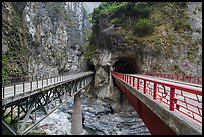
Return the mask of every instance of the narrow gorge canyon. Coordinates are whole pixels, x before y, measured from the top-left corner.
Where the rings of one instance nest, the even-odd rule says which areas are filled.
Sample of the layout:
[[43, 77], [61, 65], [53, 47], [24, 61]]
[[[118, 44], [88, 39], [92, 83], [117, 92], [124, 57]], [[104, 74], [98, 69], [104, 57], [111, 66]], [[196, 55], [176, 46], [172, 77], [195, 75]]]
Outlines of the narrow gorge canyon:
[[[130, 74], [142, 72], [164, 72], [197, 76], [202, 76], [202, 2], [196, 2], [103, 2], [89, 14], [84, 7], [83, 2], [2, 2], [2, 84], [5, 85], [25, 81], [59, 75], [70, 74], [87, 71], [92, 71], [95, 73], [93, 82], [82, 95], [82, 110], [85, 117], [84, 125], [89, 134], [104, 135], [147, 135], [151, 134], [121, 91], [112, 82], [110, 74], [111, 70]], [[66, 134], [70, 125], [71, 114], [73, 105], [73, 99], [65, 104], [46, 119], [35, 129], [46, 134], [53, 134], [62, 135]], [[59, 128], [65, 126], [64, 128]]]

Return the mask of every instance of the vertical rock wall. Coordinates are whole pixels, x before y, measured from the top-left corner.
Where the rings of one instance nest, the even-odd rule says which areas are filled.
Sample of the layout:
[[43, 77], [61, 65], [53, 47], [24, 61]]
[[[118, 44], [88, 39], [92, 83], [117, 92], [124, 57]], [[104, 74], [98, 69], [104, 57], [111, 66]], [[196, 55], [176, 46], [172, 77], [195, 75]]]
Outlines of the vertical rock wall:
[[85, 41], [84, 37], [85, 31], [89, 25], [87, 22], [87, 16], [85, 11], [81, 2], [42, 2], [40, 3], [28, 3], [25, 9], [25, 20], [28, 29], [32, 37], [31, 42], [30, 49], [31, 54], [29, 62], [29, 74], [34, 76], [45, 75], [50, 75], [59, 74], [65, 72], [77, 72], [81, 71], [81, 63], [83, 51], [83, 46]]
[[83, 47], [86, 43], [86, 35], [90, 29], [90, 22], [89, 24], [87, 13], [83, 6], [82, 2], [4, 2], [2, 5], [2, 15], [3, 26], [2, 32], [3, 36], [2, 40], [3, 64], [4, 67], [2, 71], [4, 74], [4, 80], [8, 80], [8, 77], [12, 78], [17, 77], [21, 78], [29, 76], [30, 77], [39, 77], [49, 75], [54, 75], [66, 73], [73, 73], [81, 71], [83, 68]]

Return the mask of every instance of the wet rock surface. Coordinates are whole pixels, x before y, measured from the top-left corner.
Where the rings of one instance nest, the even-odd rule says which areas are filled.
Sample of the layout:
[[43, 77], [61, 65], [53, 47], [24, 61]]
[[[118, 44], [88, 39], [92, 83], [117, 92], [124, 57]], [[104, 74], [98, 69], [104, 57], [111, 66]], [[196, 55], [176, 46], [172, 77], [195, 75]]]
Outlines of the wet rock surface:
[[[83, 96], [81, 96], [81, 106], [83, 118], [83, 126], [85, 130], [86, 130], [88, 135], [150, 135], [149, 131], [148, 130], [142, 121], [139, 117], [137, 113], [132, 106], [124, 106], [125, 109], [121, 109], [118, 114], [115, 110], [114, 110], [111, 103], [107, 101], [102, 101], [98, 99], [94, 99], [90, 100]], [[73, 109], [73, 98], [71, 98], [68, 102], [63, 105], [40, 123], [37, 128], [37, 130], [44, 132], [48, 135], [67, 135], [69, 130], [71, 129], [71, 117]]]

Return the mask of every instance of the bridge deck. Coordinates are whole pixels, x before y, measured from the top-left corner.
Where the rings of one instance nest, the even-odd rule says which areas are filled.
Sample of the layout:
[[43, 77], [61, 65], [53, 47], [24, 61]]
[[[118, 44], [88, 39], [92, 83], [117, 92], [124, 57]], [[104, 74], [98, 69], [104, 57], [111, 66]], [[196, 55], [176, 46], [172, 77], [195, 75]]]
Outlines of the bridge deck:
[[13, 96], [26, 92], [34, 91], [35, 89], [35, 91], [39, 89], [43, 89], [41, 88], [45, 87], [57, 84], [57, 83], [61, 83], [67, 81], [72, 80], [87, 74], [89, 74], [92, 72], [81, 72], [83, 73], [79, 73], [70, 75], [60, 76], [52, 78], [45, 79], [36, 81], [21, 83], [23, 84], [17, 84], [17, 85], [15, 84], [11, 86], [8, 86], [2, 87], [2, 98], [5, 98]]
[[[201, 130], [202, 124], [202, 85], [200, 85], [189, 83], [173, 80], [162, 78], [144, 75], [136, 74], [125, 74], [114, 72], [112, 72], [115, 79], [114, 80], [119, 87], [127, 96], [133, 104], [137, 109], [138, 113], [144, 114], [144, 112], [147, 111], [147, 106], [152, 112], [159, 117], [168, 125], [169, 122], [172, 122], [169, 126], [178, 134], [185, 134], [189, 133], [196, 134], [202, 134], [202, 128]], [[148, 124], [152, 125], [152, 123], [149, 117], [143, 118]], [[156, 133], [161, 132], [154, 128], [157, 124], [152, 127], [152, 131]], [[143, 114], [141, 117], [145, 117]], [[141, 103], [138, 102], [140, 99]], [[150, 116], [154, 117], [153, 115]], [[150, 113], [150, 111], [147, 112]]]

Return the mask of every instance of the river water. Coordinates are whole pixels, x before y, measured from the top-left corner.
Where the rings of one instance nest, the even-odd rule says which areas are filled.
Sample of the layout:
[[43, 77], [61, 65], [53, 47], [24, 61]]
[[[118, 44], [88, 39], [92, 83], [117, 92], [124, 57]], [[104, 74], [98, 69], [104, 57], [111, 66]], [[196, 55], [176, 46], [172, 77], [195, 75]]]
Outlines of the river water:
[[[84, 128], [87, 132], [88, 135], [150, 135], [150, 133], [142, 121], [141, 118], [139, 118], [137, 113], [131, 105], [127, 106], [121, 107], [119, 111], [116, 112], [113, 108], [116, 108], [117, 103], [111, 103], [108, 101], [104, 101], [97, 99], [88, 99], [82, 95], [81, 98], [81, 107], [84, 118]], [[71, 129], [71, 118], [73, 107], [73, 99], [72, 97], [69, 101], [64, 104], [58, 109], [51, 114], [45, 119], [37, 126], [36, 130], [39, 131], [43, 132], [48, 135], [67, 135], [69, 130]]]

